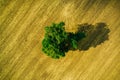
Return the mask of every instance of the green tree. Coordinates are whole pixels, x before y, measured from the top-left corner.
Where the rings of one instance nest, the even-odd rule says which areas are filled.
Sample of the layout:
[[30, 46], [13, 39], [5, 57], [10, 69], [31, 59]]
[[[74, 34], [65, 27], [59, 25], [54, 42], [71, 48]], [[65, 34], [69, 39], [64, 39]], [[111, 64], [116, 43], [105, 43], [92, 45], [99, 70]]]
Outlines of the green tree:
[[63, 49], [65, 46], [64, 40], [65, 42], [67, 39], [67, 33], [65, 32], [65, 28], [63, 26], [65, 25], [64, 22], [59, 22], [61, 23], [57, 24], [54, 23], [50, 26], [45, 27], [45, 32], [46, 30], [45, 36], [42, 42], [43, 48], [42, 46], [42, 51], [47, 54], [47, 55], [52, 57], [53, 58], [59, 58], [65, 56], [65, 52], [68, 50]]
[[77, 49], [77, 42], [84, 37], [85, 37], [84, 33], [78, 32], [74, 34], [75, 33], [70, 32], [66, 32], [64, 27], [65, 23], [63, 22], [58, 23], [60, 24], [56, 24], [54, 23], [50, 26], [45, 27], [45, 36], [42, 42], [43, 48], [42, 46], [42, 51], [49, 56], [52, 56], [50, 57], [57, 59], [55, 58], [59, 58], [65, 56], [65, 52], [66, 52], [71, 49]]

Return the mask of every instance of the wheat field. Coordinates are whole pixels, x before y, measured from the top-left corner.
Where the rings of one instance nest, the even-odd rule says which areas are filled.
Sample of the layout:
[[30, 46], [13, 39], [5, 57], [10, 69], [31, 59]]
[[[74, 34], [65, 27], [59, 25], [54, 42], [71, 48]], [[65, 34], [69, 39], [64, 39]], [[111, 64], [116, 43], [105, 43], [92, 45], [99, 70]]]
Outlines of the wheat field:
[[[0, 0], [0, 80], [120, 80], [120, 0]], [[77, 25], [83, 23], [87, 23], [94, 24], [98, 22], [103, 22], [107, 24], [109, 29], [110, 29], [109, 35], [109, 39], [100, 44], [95, 47], [91, 47], [87, 50], [83, 51], [75, 50], [77, 51], [69, 51], [66, 55], [65, 57], [58, 59], [53, 59], [44, 54], [41, 50], [42, 45], [41, 42], [43, 40], [44, 36], [44, 27], [50, 25], [54, 22], [59, 23], [60, 21], [64, 21], [66, 25], [65, 26], [66, 31], [74, 32], [77, 28]]]

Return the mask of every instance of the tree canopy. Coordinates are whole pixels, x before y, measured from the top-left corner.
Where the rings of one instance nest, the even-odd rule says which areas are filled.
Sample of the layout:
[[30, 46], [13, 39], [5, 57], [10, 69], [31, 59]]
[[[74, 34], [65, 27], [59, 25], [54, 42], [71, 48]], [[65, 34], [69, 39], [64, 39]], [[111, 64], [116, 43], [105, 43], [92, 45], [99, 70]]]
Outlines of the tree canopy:
[[66, 52], [71, 49], [77, 49], [77, 42], [84, 37], [85, 37], [85, 34], [81, 32], [71, 33], [73, 32], [66, 32], [65, 29], [65, 23], [63, 22], [61, 22], [57, 24], [53, 23], [52, 25], [48, 26], [45, 27], [45, 36], [42, 42], [42, 51], [49, 56], [53, 58], [57, 59], [61, 57], [64, 57]]

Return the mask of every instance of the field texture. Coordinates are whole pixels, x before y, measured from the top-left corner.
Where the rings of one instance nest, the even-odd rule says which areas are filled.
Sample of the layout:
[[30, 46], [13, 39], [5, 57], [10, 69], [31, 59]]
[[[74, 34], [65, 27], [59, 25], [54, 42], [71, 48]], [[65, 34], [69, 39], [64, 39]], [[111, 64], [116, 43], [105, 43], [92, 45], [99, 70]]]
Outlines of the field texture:
[[[120, 0], [0, 0], [0, 80], [120, 80]], [[57, 23], [61, 21], [63, 21], [67, 24], [65, 25], [66, 31], [75, 32], [79, 24], [83, 23], [87, 23], [94, 24], [99, 22], [103, 22], [107, 24], [110, 31], [108, 34], [108, 40], [106, 40], [102, 43], [98, 45], [95, 47], [88, 47], [90, 48], [86, 50], [82, 50], [70, 51], [68, 52], [65, 57], [58, 59], [53, 59], [45, 55], [41, 50], [42, 45], [41, 44], [42, 39], [43, 41], [44, 35], [44, 27], [54, 22]], [[84, 47], [91, 44], [95, 41], [97, 42], [94, 36], [97, 36], [97, 40], [99, 39], [100, 40], [104, 38], [104, 37], [99, 36], [105, 34], [102, 31], [100, 34], [98, 29], [98, 33], [92, 34], [88, 41], [84, 43]]]

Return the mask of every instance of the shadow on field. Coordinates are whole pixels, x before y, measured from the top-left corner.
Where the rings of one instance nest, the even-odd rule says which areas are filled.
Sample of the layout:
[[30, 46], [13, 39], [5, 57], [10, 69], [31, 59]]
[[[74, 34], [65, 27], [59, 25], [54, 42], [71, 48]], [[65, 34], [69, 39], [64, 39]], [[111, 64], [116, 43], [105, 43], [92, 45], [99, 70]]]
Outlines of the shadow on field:
[[107, 25], [106, 24], [101, 22], [102, 23], [98, 23], [94, 25], [86, 23], [84, 24], [78, 25], [79, 27], [78, 26], [78, 31], [76, 32], [84, 32], [86, 36], [86, 37], [79, 41], [78, 42], [78, 49], [80, 50], [84, 50], [82, 51], [87, 50], [91, 47], [97, 47], [95, 46], [99, 45], [105, 41], [108, 40], [108, 36], [109, 38], [108, 34], [110, 31], [107, 27]]

